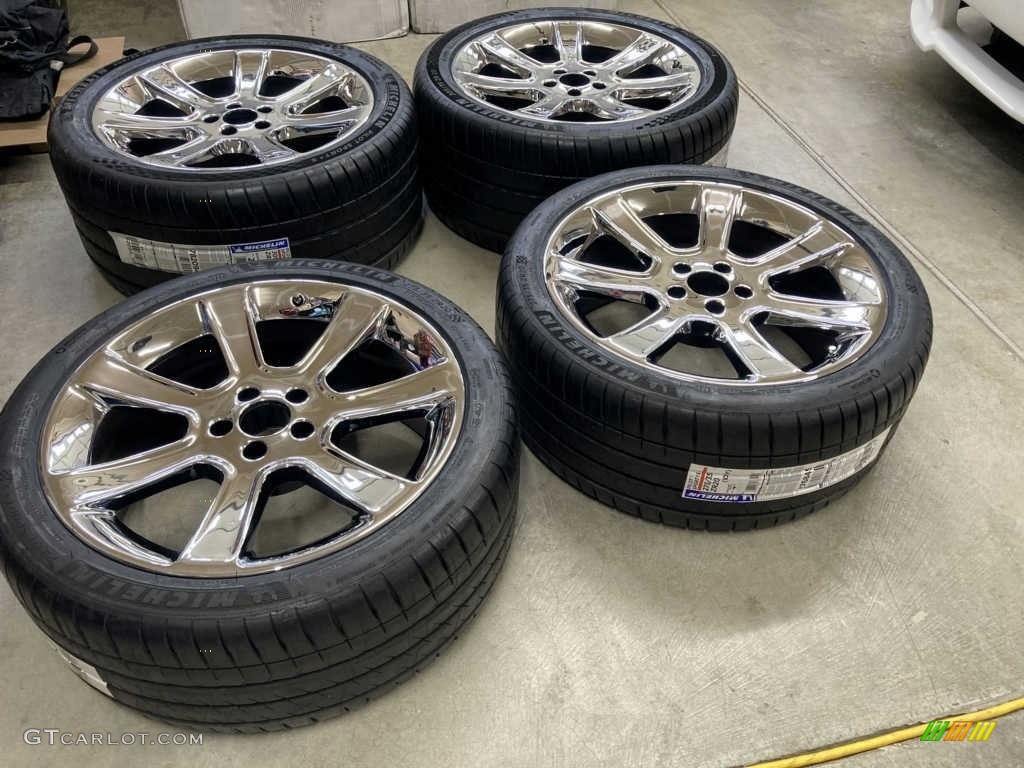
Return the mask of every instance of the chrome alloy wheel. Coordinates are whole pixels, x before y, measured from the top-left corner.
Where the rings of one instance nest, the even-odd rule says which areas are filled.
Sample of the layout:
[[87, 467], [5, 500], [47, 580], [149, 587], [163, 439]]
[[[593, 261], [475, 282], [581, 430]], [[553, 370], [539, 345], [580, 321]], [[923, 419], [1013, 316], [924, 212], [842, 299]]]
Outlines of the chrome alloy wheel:
[[688, 100], [696, 93], [702, 79], [696, 60], [681, 46], [656, 34], [621, 24], [594, 21], [556, 20], [519, 24], [483, 34], [469, 41], [456, 54], [451, 67], [456, 84], [471, 98], [516, 115], [544, 121], [619, 122], [647, 117]]
[[301, 51], [269, 48], [209, 50], [157, 63], [125, 77], [102, 96], [92, 110], [92, 128], [97, 137], [116, 152], [152, 166], [197, 171], [252, 165], [266, 166], [286, 162], [314, 150], [322, 150], [343, 141], [368, 120], [374, 101], [369, 83], [362, 75], [340, 61]]
[[559, 309], [574, 325], [612, 355], [683, 380], [741, 384], [786, 384], [816, 379], [846, 367], [862, 356], [880, 334], [887, 316], [887, 297], [878, 264], [848, 232], [824, 217], [785, 197], [734, 184], [683, 179], [654, 181], [611, 190], [582, 203], [560, 221], [547, 244], [544, 263], [546, 286]]
[[[273, 571], [319, 558], [364, 538], [401, 513], [431, 485], [452, 452], [462, 426], [465, 392], [461, 368], [446, 340], [422, 316], [392, 297], [330, 281], [272, 279], [222, 287], [172, 303], [133, 323], [89, 356], [61, 387], [46, 420], [40, 455], [46, 497], [65, 525], [87, 544], [122, 563], [176, 576], [218, 577]], [[291, 551], [256, 557], [247, 546], [261, 524], [261, 513], [270, 494], [285, 494], [301, 486], [313, 487], [341, 506], [330, 533]], [[220, 481], [186, 544], [172, 552], [129, 529], [118, 515], [126, 504], [199, 476]], [[405, 468], [386, 467], [358, 450], [352, 436], [381, 424], [397, 426], [419, 440], [414, 457]], [[172, 495], [160, 514], [174, 516], [185, 514]]]

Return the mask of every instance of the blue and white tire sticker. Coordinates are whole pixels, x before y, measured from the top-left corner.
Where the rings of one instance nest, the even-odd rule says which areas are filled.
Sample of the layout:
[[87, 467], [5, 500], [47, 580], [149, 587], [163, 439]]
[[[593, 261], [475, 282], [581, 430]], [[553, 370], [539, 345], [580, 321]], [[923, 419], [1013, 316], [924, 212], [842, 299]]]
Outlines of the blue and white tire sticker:
[[292, 258], [289, 238], [283, 238], [247, 243], [216, 245], [177, 244], [155, 241], [114, 232], [109, 233], [115, 244], [120, 260], [126, 264], [139, 267], [183, 274], [196, 272], [204, 269], [242, 262], [268, 261]]
[[720, 503], [750, 503], [788, 498], [824, 489], [854, 475], [877, 458], [891, 429], [887, 429], [873, 439], [850, 451], [824, 461], [773, 469], [745, 469], [714, 467], [695, 463], [690, 465], [682, 494], [683, 498]]

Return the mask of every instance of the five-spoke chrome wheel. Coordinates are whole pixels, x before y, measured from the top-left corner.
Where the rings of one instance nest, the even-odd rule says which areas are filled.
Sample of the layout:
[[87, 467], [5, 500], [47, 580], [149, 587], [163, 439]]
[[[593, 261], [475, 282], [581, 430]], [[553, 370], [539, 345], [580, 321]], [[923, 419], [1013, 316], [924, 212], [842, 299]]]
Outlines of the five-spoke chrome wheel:
[[[66, 526], [91, 546], [124, 563], [163, 573], [215, 577], [274, 570], [318, 558], [367, 536], [407, 508], [431, 484], [453, 449], [463, 420], [464, 392], [462, 370], [447, 342], [425, 318], [392, 297], [335, 282], [270, 280], [221, 287], [166, 306], [127, 327], [89, 357], [72, 375], [53, 404], [45, 428], [41, 457], [47, 496]], [[286, 493], [309, 484], [339, 504], [332, 531], [289, 551], [257, 556], [248, 549], [269, 494]], [[173, 552], [137, 534], [118, 514], [125, 504], [199, 476], [220, 483], [185, 543]], [[417, 446], [403, 466], [360, 451], [355, 437], [363, 430], [386, 424], [398, 426]], [[160, 513], [174, 517], [186, 514], [170, 495]]]
[[681, 178], [676, 181], [660, 181], [614, 189], [584, 202], [563, 219], [551, 237], [545, 254], [545, 273], [549, 292], [566, 317], [608, 352], [683, 379], [745, 384], [789, 383], [816, 379], [852, 364], [871, 346], [884, 325], [888, 301], [878, 265], [851, 234], [835, 223], [790, 199], [731, 183]]
[[310, 52], [272, 48], [248, 48], [204, 51], [174, 58], [141, 69], [120, 80], [99, 99], [92, 111], [93, 132], [112, 149], [153, 166], [198, 170], [281, 163], [343, 141], [368, 120], [374, 102], [370, 85], [362, 75], [344, 63]]
[[693, 96], [701, 82], [701, 72], [695, 60], [682, 46], [659, 35], [623, 24], [592, 20], [548, 20], [514, 25], [479, 35], [464, 45], [457, 53], [451, 69], [457, 83], [468, 96], [503, 110], [536, 120], [598, 122], [635, 120], [683, 103]]

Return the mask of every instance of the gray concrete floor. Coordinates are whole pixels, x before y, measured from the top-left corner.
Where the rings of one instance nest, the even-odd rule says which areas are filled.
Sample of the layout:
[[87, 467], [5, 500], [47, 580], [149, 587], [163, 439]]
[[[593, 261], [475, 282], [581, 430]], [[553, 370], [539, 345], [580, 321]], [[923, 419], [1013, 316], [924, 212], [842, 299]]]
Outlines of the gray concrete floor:
[[[203, 747], [115, 748], [26, 746], [20, 735], [29, 726], [91, 732], [160, 731], [161, 727], [89, 690], [58, 660], [4, 586], [0, 590], [0, 678], [6, 682], [0, 729], [7, 764], [107, 766], [144, 756], [150, 765], [551, 766], [732, 766], [783, 755], [1021, 696], [1024, 678], [1024, 475], [1022, 471], [1024, 288], [1024, 130], [988, 104], [937, 58], [919, 53], [910, 41], [906, 3], [877, 0], [794, 3], [742, 0], [624, 0], [623, 8], [676, 22], [716, 42], [733, 61], [745, 86], [729, 165], [777, 175], [831, 196], [881, 223], [912, 256], [929, 289], [937, 323], [932, 359], [913, 405], [878, 469], [840, 503], [799, 523], [748, 535], [706, 535], [660, 528], [600, 507], [561, 483], [530, 455], [524, 457], [521, 523], [506, 569], [478, 619], [443, 657], [413, 680], [358, 712], [309, 729], [263, 737], [207, 736]], [[5, 306], [0, 397], [6, 397], [35, 361], [61, 337], [119, 298], [89, 267], [44, 156], [0, 157], [0, 305]], [[497, 257], [465, 243], [430, 218], [420, 243], [399, 270], [444, 292], [491, 330]], [[910, 743], [849, 759], [847, 766], [1024, 766], [1024, 712], [1002, 719], [987, 744]], [[179, 36], [170, 1], [71, 0], [76, 29], [96, 35], [127, 33], [127, 45], [145, 47]], [[430, 38], [414, 36], [362, 45], [408, 75]]]

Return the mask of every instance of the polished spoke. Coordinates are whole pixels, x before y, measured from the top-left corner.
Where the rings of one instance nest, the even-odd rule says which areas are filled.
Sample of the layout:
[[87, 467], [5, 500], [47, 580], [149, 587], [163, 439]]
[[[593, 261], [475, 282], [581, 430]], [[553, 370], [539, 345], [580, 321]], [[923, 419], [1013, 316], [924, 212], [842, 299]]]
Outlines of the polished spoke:
[[298, 364], [299, 370], [312, 373], [320, 381], [335, 368], [341, 360], [368, 339], [377, 335], [390, 312], [390, 308], [373, 297], [358, 293], [346, 293], [337, 303], [331, 318], [323, 332], [306, 355]]
[[262, 473], [247, 468], [241, 471], [232, 467], [226, 471], [217, 493], [198, 528], [179, 555], [178, 562], [199, 563], [236, 563], [241, 556], [243, 548], [255, 521], [263, 480]]
[[463, 83], [479, 92], [491, 95], [512, 95], [532, 98], [536, 91], [532, 86], [531, 81], [518, 78], [510, 78], [487, 75], [476, 73], [465, 73], [462, 77]]
[[149, 162], [166, 166], [181, 167], [201, 163], [212, 160], [222, 155], [231, 153], [233, 142], [203, 133], [185, 143], [167, 150], [145, 155], [145, 159]]
[[195, 418], [205, 391], [164, 377], [129, 363], [114, 353], [109, 352], [91, 358], [75, 374], [76, 385], [94, 397], [98, 396], [117, 403], [178, 413]]
[[204, 325], [217, 340], [230, 372], [236, 378], [266, 367], [256, 332], [257, 313], [247, 289], [237, 289], [202, 298], [197, 302]]
[[372, 515], [382, 512], [409, 490], [412, 482], [371, 466], [330, 444], [322, 457], [305, 465], [306, 470], [340, 500], [349, 503], [365, 513]]
[[101, 110], [103, 117], [101, 124], [104, 130], [118, 134], [123, 134], [130, 138], [179, 138], [185, 141], [194, 137], [189, 128], [194, 130], [197, 123], [195, 116], [188, 115], [179, 117], [165, 117], [123, 113], [106, 112]]
[[344, 132], [363, 120], [369, 111], [368, 107], [360, 105], [326, 112], [285, 116], [285, 126], [277, 133], [279, 140], [285, 140], [301, 136]]
[[643, 300], [643, 296], [651, 290], [644, 282], [651, 276], [649, 272], [621, 270], [559, 256], [555, 261], [556, 269], [551, 279], [568, 286], [618, 298], [630, 298], [638, 302]]
[[854, 246], [850, 242], [840, 242], [819, 250], [808, 253], [797, 245], [786, 249], [769, 258], [763, 258], [757, 263], [768, 267], [763, 274], [767, 277], [794, 272], [818, 266], [829, 267], [841, 258], [846, 251]]
[[832, 331], [858, 334], [870, 332], [872, 318], [877, 309], [877, 304], [865, 302], [849, 301], [833, 301], [791, 296], [784, 296], [773, 292], [769, 294], [770, 303], [766, 308], [770, 314], [769, 324], [814, 327]]
[[53, 477], [60, 483], [65, 498], [73, 499], [73, 506], [99, 505], [127, 495], [142, 491], [193, 466], [201, 461], [201, 457], [197, 455], [193, 438], [187, 437], [178, 441], [137, 454], [112, 461], [83, 467], [62, 473], [53, 473]]
[[336, 394], [333, 400], [334, 409], [344, 414], [346, 420], [371, 419], [405, 413], [411, 416], [432, 410], [438, 406], [450, 402], [458, 387], [459, 375], [454, 363], [442, 362], [391, 381], [365, 388]]
[[662, 308], [633, 326], [606, 337], [605, 341], [618, 352], [632, 358], [646, 359], [666, 344], [678, 331], [682, 320]]
[[527, 79], [532, 78], [536, 68], [543, 66], [540, 62], [528, 56], [512, 46], [506, 40], [496, 33], [495, 33], [475, 43], [482, 57], [492, 62], [505, 67]]
[[661, 54], [667, 46], [666, 42], [646, 33], [641, 33], [636, 39], [616, 54], [598, 66], [603, 70], [621, 74], [622, 72], [635, 70], [651, 62]]
[[554, 46], [559, 54], [561, 63], [565, 65], [573, 65], [582, 62], [583, 32], [580, 23], [558, 22], [553, 22], [552, 38]]
[[518, 113], [538, 118], [548, 119], [566, 112], [566, 101], [564, 97], [556, 93], [550, 93], [533, 104], [517, 109]]
[[239, 97], [249, 97], [253, 98], [258, 96], [266, 78], [270, 60], [270, 50], [261, 51], [239, 51], [235, 52], [233, 75], [235, 86], [234, 96]]
[[657, 77], [627, 79], [623, 82], [624, 87], [617, 90], [618, 98], [653, 98], [657, 97], [670, 98], [677, 98], [681, 92], [691, 88], [697, 71], [693, 68]]
[[162, 65], [136, 75], [136, 79], [142, 89], [150, 96], [150, 100], [163, 100], [186, 113], [201, 109], [209, 109], [217, 106], [219, 102], [196, 89], [181, 78], [168, 65]]
[[625, 103], [621, 100], [622, 96], [617, 92], [607, 92], [600, 94], [589, 94], [586, 98], [586, 102], [590, 105], [594, 115], [607, 120], [617, 120], [630, 119], [647, 114], [653, 114], [653, 110]]
[[291, 89], [282, 94], [278, 98], [287, 108], [287, 112], [293, 115], [299, 114], [326, 98], [344, 91], [352, 75], [340, 75], [332, 66], [325, 69], [311, 76]]
[[270, 163], [288, 159], [298, 155], [297, 151], [281, 143], [273, 137], [264, 134], [248, 137], [244, 141], [247, 153], [257, 158], [263, 163]]
[[673, 250], [637, 213], [624, 196], [618, 195], [605, 206], [593, 209], [594, 215], [601, 229], [634, 252], [650, 257], [656, 262], [660, 261], [661, 254]]
[[755, 379], [799, 377], [803, 373], [801, 369], [788, 359], [765, 339], [751, 323], [743, 323], [736, 328], [724, 324], [720, 326], [724, 343], [730, 348]]
[[742, 203], [742, 191], [719, 187], [708, 187], [701, 193], [699, 248], [716, 256], [723, 255], [727, 252], [733, 224]]
[[824, 232], [824, 226], [820, 221], [815, 223], [805, 231], [776, 247], [752, 259], [748, 259], [747, 263], [754, 266], [764, 266], [776, 264], [784, 264], [792, 258], [799, 258], [808, 251], [803, 246]]

